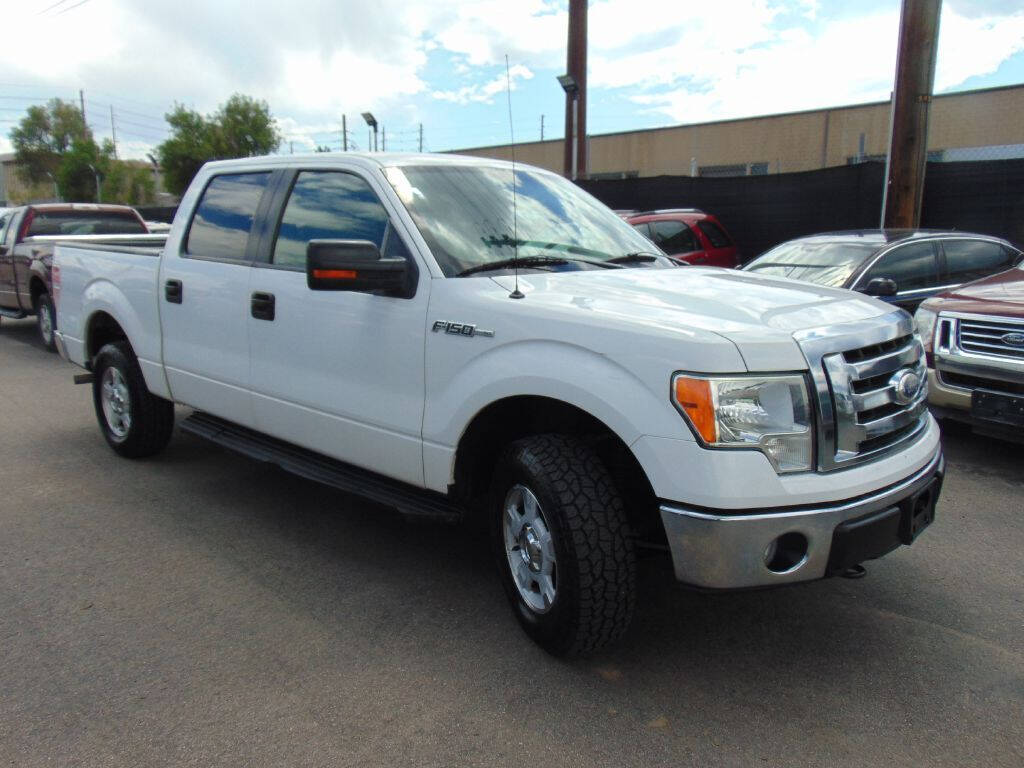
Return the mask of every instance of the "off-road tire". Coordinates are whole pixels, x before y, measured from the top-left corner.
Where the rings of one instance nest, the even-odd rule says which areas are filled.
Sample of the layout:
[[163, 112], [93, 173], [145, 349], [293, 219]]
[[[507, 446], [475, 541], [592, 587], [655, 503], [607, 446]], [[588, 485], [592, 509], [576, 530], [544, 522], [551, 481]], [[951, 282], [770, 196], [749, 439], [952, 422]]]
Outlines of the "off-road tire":
[[[94, 407], [101, 430], [107, 442], [116, 453], [127, 458], [139, 458], [151, 456], [161, 451], [171, 438], [174, 424], [174, 405], [169, 401], [153, 395], [149, 392], [137, 360], [130, 346], [125, 341], [104, 345], [94, 359], [93, 368], [94, 377], [93, 386]], [[102, 402], [102, 391], [104, 375], [108, 368], [116, 368], [127, 385], [131, 415], [131, 422], [125, 435], [118, 436], [107, 421]]]
[[56, 350], [55, 334], [56, 328], [56, 317], [52, 300], [48, 293], [41, 293], [36, 300], [35, 306], [37, 329], [40, 341], [45, 349], [52, 352]]
[[[524, 631], [549, 653], [563, 658], [588, 654], [617, 640], [629, 627], [636, 600], [636, 557], [623, 501], [606, 466], [590, 447], [576, 437], [551, 434], [528, 437], [511, 444], [499, 458], [493, 480], [489, 507], [493, 548], [503, 586]], [[548, 610], [540, 614], [523, 600], [513, 578], [503, 531], [506, 495], [517, 483], [530, 489], [539, 501], [553, 538], [557, 562], [556, 594]]]

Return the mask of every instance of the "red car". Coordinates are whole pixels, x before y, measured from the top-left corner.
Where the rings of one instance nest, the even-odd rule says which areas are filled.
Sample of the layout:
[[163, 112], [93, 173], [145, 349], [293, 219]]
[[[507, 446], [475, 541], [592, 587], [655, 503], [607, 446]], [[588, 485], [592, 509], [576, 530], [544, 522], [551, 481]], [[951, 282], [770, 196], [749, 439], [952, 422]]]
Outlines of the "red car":
[[667, 254], [674, 259], [696, 265], [735, 268], [739, 265], [738, 253], [734, 243], [721, 224], [714, 216], [697, 209], [665, 209], [643, 212], [619, 212], [627, 222], [657, 245]]

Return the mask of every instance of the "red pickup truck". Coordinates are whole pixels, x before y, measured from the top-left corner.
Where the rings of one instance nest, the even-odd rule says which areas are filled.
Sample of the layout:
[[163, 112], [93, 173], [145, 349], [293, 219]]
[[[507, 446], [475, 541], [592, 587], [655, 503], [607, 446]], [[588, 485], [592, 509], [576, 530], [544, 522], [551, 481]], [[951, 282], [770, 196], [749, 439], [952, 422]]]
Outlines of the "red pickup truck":
[[129, 245], [162, 244], [166, 235], [150, 235], [143, 220], [136, 210], [127, 206], [68, 203], [30, 205], [8, 209], [0, 215], [0, 317], [19, 318], [36, 315], [41, 341], [46, 348], [54, 350], [55, 315], [52, 297], [51, 266], [54, 242], [67, 240]]

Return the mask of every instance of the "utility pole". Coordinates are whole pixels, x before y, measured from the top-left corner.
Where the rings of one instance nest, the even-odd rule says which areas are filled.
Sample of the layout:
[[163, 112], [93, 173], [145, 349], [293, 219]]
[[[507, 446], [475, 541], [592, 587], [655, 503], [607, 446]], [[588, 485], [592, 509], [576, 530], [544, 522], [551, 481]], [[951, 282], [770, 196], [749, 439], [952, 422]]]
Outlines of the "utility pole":
[[386, 139], [386, 128], [382, 126], [381, 129], [381, 141], [382, 151], [387, 152]]
[[289, 141], [290, 154], [294, 154], [294, 143], [293, 141]]
[[418, 150], [421, 154], [423, 151], [423, 124], [419, 122]]
[[540, 123], [540, 141], [544, 141], [545, 117], [542, 113]]
[[344, 114], [342, 117], [342, 148], [344, 152], [348, 152], [347, 128], [346, 117]]
[[913, 228], [919, 226], [927, 152], [928, 120], [934, 80], [941, 0], [902, 0], [899, 41], [891, 120], [891, 131], [887, 164], [886, 183], [883, 193], [883, 226], [887, 228]]
[[112, 139], [114, 151], [114, 158], [117, 159], [117, 148], [116, 129], [113, 105], [110, 105], [110, 116]]
[[569, 0], [568, 44], [567, 49], [567, 75], [575, 81], [576, 93], [566, 91], [564, 175], [573, 178], [574, 157], [576, 174], [584, 178], [588, 177], [589, 167], [587, 155], [586, 128], [587, 22], [588, 0]]
[[80, 89], [79, 93], [80, 99], [80, 107], [83, 123], [86, 123], [85, 103], [84, 98], [84, 90]]

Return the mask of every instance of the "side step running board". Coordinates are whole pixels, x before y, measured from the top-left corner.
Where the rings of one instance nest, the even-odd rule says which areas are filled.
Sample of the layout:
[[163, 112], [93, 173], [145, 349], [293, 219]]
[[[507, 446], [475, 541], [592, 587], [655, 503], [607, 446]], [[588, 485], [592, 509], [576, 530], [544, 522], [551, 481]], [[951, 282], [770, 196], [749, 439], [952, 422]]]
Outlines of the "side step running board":
[[201, 412], [195, 412], [180, 424], [181, 429], [256, 460], [274, 464], [291, 473], [354, 494], [383, 505], [393, 507], [405, 515], [451, 523], [460, 521], [464, 515], [462, 509], [440, 494], [411, 486], [344, 463]]

